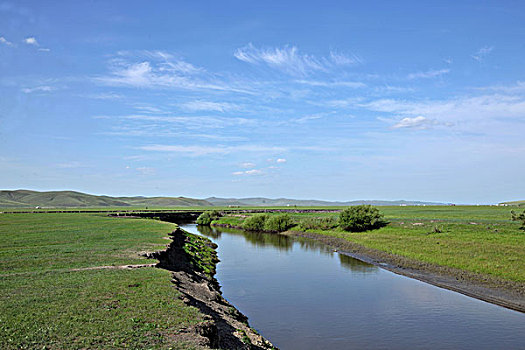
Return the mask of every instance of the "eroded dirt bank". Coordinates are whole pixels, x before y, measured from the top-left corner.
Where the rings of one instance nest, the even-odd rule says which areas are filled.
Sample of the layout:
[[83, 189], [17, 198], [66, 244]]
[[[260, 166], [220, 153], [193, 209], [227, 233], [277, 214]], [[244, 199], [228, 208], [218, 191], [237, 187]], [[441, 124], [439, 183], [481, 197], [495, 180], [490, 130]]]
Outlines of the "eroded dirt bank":
[[173, 283], [181, 294], [181, 299], [187, 304], [198, 308], [205, 316], [205, 321], [187, 329], [182, 330], [175, 336], [180, 340], [205, 348], [238, 349], [251, 349], [258, 350], [275, 348], [272, 344], [261, 336], [254, 330], [250, 328], [246, 317], [242, 314], [232, 305], [222, 297], [219, 284], [214, 277], [216, 265], [219, 261], [215, 250], [217, 246], [207, 239], [190, 234], [177, 227], [170, 235], [172, 241], [165, 251], [147, 254], [148, 257], [158, 259], [157, 267], [172, 271]]
[[402, 275], [422, 281], [472, 297], [518, 311], [525, 312], [525, 284], [504, 280], [498, 278], [443, 266], [436, 265], [415, 260], [373, 249], [367, 248], [358, 244], [339, 238], [304, 232], [290, 231], [285, 235], [309, 238], [321, 242], [342, 253], [393, 272]]

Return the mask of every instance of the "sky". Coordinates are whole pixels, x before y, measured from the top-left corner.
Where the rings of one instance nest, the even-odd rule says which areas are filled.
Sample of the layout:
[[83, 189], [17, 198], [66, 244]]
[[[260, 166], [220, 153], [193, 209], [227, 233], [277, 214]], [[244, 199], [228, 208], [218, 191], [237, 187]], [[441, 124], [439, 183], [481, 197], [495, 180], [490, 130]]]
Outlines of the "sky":
[[0, 189], [74, 190], [95, 194], [119, 195], [211, 197], [280, 197], [323, 200], [396, 199], [485, 204], [525, 198], [525, 1], [516, 1], [180, 1], [0, 1]]

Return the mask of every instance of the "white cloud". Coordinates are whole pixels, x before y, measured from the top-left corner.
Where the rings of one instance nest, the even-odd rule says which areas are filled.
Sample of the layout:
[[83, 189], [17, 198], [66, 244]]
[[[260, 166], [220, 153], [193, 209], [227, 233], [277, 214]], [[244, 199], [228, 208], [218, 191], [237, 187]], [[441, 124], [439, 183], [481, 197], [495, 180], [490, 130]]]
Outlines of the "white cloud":
[[61, 163], [56, 165], [57, 168], [67, 169], [80, 168], [86, 167], [86, 165], [78, 161], [70, 161], [72, 162]]
[[287, 161], [287, 160], [283, 158], [280, 158], [275, 161], [278, 163], [286, 163]]
[[52, 51], [48, 48], [39, 48], [38, 51], [45, 52], [49, 52]]
[[13, 43], [7, 40], [5, 37], [1, 36], [0, 37], [0, 44], [3, 44], [9, 46], [13, 46]]
[[347, 55], [333, 51], [330, 52], [330, 57], [331, 61], [335, 63], [337, 65], [348, 65], [359, 64], [363, 63], [363, 60], [359, 57], [355, 55]]
[[331, 87], [336, 88], [340, 87], [357, 88], [361, 88], [366, 87], [366, 84], [362, 83], [363, 82], [345, 81], [324, 81], [302, 80], [296, 80], [295, 82], [306, 85], [320, 87]]
[[450, 69], [441, 69], [439, 70], [428, 70], [430, 71], [412, 73], [407, 76], [407, 78], [411, 80], [416, 79], [420, 79], [432, 78], [447, 74], [450, 72]]
[[272, 152], [282, 152], [287, 150], [281, 147], [272, 147], [256, 145], [223, 146], [208, 146], [192, 145], [188, 146], [184, 145], [151, 145], [147, 146], [143, 146], [138, 148], [145, 151], [168, 152], [186, 154], [192, 156], [200, 156], [214, 154], [225, 154], [243, 152], [265, 153]]
[[153, 52], [148, 51], [137, 54], [133, 58], [129, 52], [120, 52], [116, 58], [111, 61], [110, 70], [110, 75], [94, 77], [93, 80], [106, 85], [115, 86], [124, 86], [138, 88], [147, 88], [166, 89], [171, 88], [193, 90], [208, 90], [225, 91], [245, 93], [251, 93], [246, 86], [237, 87], [236, 81], [232, 84], [220, 79], [216, 76], [209, 74], [202, 68], [196, 67], [191, 64], [166, 53], [158, 51]]
[[241, 164], [241, 167], [244, 168], [253, 168], [257, 165], [255, 163], [249, 162], [245, 162]]
[[135, 169], [139, 174], [148, 176], [157, 174], [156, 173], [156, 169], [151, 167], [139, 167]]
[[35, 37], [28, 37], [23, 40], [23, 42], [29, 45], [39, 46], [37, 45], [39, 45]]
[[[382, 99], [363, 104], [360, 106], [373, 111], [391, 113], [401, 118], [409, 118], [398, 123], [396, 127], [408, 127], [412, 124], [419, 127], [441, 126], [453, 126], [457, 130], [462, 130], [466, 132], [493, 133], [514, 132], [522, 127], [525, 116], [525, 96], [515, 95], [493, 94], [492, 95], [470, 96], [459, 97], [454, 99], [442, 100], [411, 101], [388, 99]], [[422, 119], [417, 117], [425, 117], [426, 121]]]
[[250, 169], [252, 170], [242, 171], [238, 171], [231, 173], [236, 176], [249, 175], [259, 175], [263, 174], [263, 171], [258, 169]]
[[321, 61], [312, 56], [304, 54], [300, 54], [295, 46], [290, 47], [258, 49], [250, 43], [246, 46], [235, 51], [234, 56], [238, 59], [242, 61], [254, 64], [257, 63], [264, 63], [273, 68], [278, 69], [289, 74], [294, 75], [303, 76], [312, 71], [326, 71], [326, 68]]
[[239, 110], [240, 108], [238, 105], [230, 103], [224, 102], [218, 102], [202, 101], [193, 101], [184, 103], [180, 105], [184, 110], [191, 111], [212, 111], [223, 112], [235, 110]]
[[491, 46], [487, 46], [480, 48], [477, 52], [470, 56], [470, 57], [479, 62], [483, 61], [486, 56], [492, 52], [494, 48]]
[[234, 52], [234, 56], [241, 61], [253, 64], [265, 64], [272, 68], [282, 71], [293, 76], [306, 76], [315, 71], [327, 72], [337, 66], [351, 65], [363, 62], [357, 55], [347, 55], [332, 51], [329, 57], [316, 57], [312, 55], [304, 54], [300, 53], [297, 47], [291, 46], [268, 48], [257, 48], [251, 43], [241, 48], [239, 48]]
[[413, 118], [407, 117], [402, 119], [397, 123], [392, 126], [393, 129], [405, 128], [422, 129], [427, 129], [436, 122], [432, 120], [430, 120], [422, 116], [418, 116]]
[[50, 92], [55, 90], [57, 89], [51, 86], [36, 86], [38, 87], [28, 88], [24, 88], [21, 90], [25, 93], [42, 92]]

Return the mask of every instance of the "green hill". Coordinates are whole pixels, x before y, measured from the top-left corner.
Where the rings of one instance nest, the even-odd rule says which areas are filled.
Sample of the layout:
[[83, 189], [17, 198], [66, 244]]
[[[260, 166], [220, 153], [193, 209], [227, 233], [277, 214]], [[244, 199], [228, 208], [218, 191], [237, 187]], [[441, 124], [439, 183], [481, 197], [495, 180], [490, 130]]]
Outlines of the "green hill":
[[121, 197], [99, 196], [72, 191], [56, 191], [42, 192], [26, 190], [5, 190], [0, 192], [0, 207], [19, 207], [19, 208], [40, 206], [41, 207], [115, 207], [126, 206], [160, 206], [164, 207], [175, 206], [210, 206], [211, 204], [204, 200], [181, 197]]

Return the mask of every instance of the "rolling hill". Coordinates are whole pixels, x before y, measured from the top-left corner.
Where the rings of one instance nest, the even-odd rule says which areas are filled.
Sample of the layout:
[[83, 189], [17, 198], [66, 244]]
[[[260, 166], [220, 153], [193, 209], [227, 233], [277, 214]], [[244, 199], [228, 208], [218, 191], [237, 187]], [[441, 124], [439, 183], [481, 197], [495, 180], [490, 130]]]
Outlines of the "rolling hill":
[[65, 207], [110, 207], [133, 206], [171, 207], [172, 206], [209, 206], [212, 204], [204, 200], [181, 197], [121, 197], [99, 196], [72, 191], [54, 191], [42, 192], [26, 190], [5, 190], [0, 192], [0, 207], [19, 207], [19, 208], [40, 206], [48, 208]]

